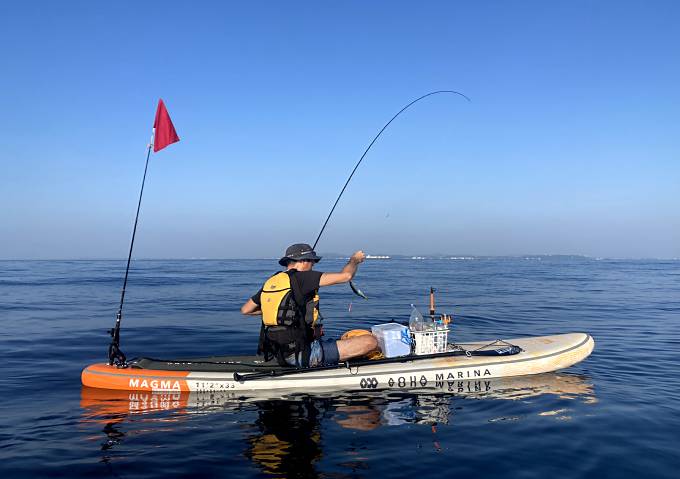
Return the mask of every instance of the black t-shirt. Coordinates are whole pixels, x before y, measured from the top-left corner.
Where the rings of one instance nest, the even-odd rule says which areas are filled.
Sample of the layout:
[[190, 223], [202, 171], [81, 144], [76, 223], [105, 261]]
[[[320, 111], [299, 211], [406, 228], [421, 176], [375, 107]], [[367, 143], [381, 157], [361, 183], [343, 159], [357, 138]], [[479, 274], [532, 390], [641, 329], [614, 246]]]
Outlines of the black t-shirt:
[[[319, 288], [320, 284], [320, 279], [323, 273], [319, 271], [309, 270], [311, 271], [296, 271], [295, 276], [300, 286], [300, 292], [304, 299], [303, 304], [305, 304], [314, 299], [315, 293]], [[251, 298], [257, 305], [261, 305], [261, 298], [262, 288]]]

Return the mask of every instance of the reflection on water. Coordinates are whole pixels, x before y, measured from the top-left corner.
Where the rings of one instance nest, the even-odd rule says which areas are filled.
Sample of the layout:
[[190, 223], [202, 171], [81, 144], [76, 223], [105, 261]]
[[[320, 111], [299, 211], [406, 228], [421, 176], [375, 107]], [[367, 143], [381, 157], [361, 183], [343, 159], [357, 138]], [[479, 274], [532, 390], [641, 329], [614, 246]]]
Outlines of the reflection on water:
[[[588, 377], [562, 373], [551, 373], [542, 375], [469, 381], [450, 381], [441, 387], [395, 392], [347, 393], [317, 391], [313, 394], [281, 393], [276, 397], [257, 395], [244, 396], [226, 392], [159, 393], [98, 390], [83, 387], [81, 393], [82, 421], [101, 423], [104, 436], [98, 438], [103, 462], [110, 463], [110, 450], [125, 441], [127, 421], [143, 422], [145, 427], [133, 429], [135, 435], [178, 427], [197, 415], [252, 411], [256, 416], [253, 426], [240, 430], [244, 447], [244, 455], [267, 474], [287, 474], [293, 471], [300, 476], [315, 476], [315, 463], [323, 456], [322, 429], [330, 423], [348, 431], [363, 432], [407, 424], [422, 424], [430, 426], [436, 435], [438, 425], [448, 424], [454, 420], [453, 412], [463, 399], [482, 399], [492, 401], [518, 401], [549, 395], [590, 405], [597, 401], [592, 384]], [[539, 416], [569, 419], [568, 411], [563, 408], [538, 412]], [[490, 417], [489, 422], [520, 418]], [[434, 438], [433, 443], [436, 450], [440, 446]], [[457, 410], [456, 415], [465, 413]]]
[[264, 472], [272, 474], [293, 473], [300, 477], [315, 476], [315, 463], [322, 455], [320, 444], [321, 436], [321, 419], [327, 399], [318, 401], [308, 395], [296, 401], [272, 400], [258, 403], [258, 418], [256, 422], [257, 431], [246, 438], [248, 445], [246, 456], [261, 467]]

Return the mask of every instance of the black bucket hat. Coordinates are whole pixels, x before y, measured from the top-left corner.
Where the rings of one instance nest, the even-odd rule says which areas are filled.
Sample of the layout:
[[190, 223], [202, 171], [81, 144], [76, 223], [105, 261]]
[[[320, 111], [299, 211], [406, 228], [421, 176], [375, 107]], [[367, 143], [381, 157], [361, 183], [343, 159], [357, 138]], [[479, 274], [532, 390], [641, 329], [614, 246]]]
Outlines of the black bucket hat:
[[280, 266], [286, 266], [289, 261], [293, 261], [310, 260], [316, 262], [320, 261], [322, 257], [316, 255], [316, 253], [309, 244], [293, 244], [287, 248], [284, 256], [279, 261]]

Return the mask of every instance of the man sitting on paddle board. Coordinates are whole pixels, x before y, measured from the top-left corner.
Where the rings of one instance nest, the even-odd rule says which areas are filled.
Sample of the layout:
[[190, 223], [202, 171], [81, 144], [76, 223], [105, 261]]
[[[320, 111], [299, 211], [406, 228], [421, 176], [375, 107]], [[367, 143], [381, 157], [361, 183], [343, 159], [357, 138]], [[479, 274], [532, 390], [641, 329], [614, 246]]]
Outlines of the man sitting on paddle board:
[[262, 323], [258, 348], [258, 354], [263, 354], [266, 360], [276, 358], [281, 365], [304, 367], [312, 367], [326, 365], [333, 365], [350, 358], [366, 355], [377, 348], [377, 341], [373, 335], [369, 334], [336, 341], [332, 340], [321, 340], [322, 328], [319, 319], [319, 288], [351, 281], [356, 273], [359, 264], [366, 260], [363, 251], [355, 252], [340, 272], [334, 273], [325, 273], [313, 270], [313, 265], [321, 260], [309, 244], [294, 244], [288, 248], [278, 263], [287, 269], [275, 274], [268, 279], [260, 290], [241, 307], [241, 312], [246, 315], [262, 315]]

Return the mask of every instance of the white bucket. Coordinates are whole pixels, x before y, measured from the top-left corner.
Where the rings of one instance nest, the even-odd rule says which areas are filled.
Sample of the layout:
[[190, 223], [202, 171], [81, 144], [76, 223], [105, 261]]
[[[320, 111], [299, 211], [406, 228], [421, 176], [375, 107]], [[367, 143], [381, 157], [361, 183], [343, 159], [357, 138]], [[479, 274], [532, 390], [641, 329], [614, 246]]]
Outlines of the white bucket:
[[411, 340], [408, 327], [402, 325], [397, 323], [386, 323], [373, 326], [371, 329], [372, 333], [376, 338], [379, 344], [380, 349], [387, 358], [410, 355], [411, 351]]

